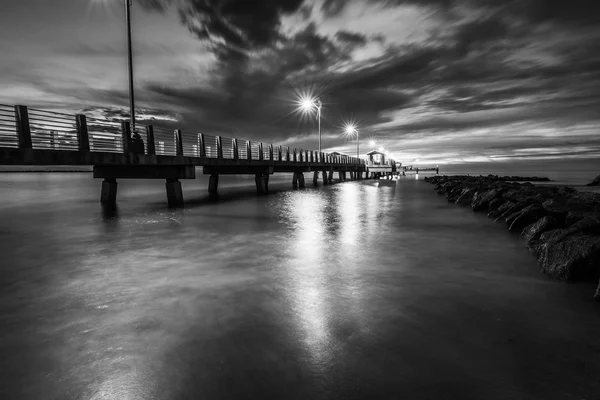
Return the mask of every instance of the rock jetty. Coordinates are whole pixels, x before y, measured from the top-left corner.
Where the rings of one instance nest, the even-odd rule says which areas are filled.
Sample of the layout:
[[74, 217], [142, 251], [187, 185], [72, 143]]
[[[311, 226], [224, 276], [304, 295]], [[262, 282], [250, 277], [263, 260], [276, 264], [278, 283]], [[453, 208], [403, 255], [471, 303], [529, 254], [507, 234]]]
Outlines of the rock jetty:
[[[490, 175], [488, 176], [444, 176], [426, 177], [425, 181], [434, 184], [438, 194], [445, 195], [449, 201], [464, 206], [470, 206], [474, 211], [486, 213], [492, 220], [505, 222], [510, 231], [519, 233], [527, 246], [537, 259], [540, 270], [552, 278], [568, 281], [597, 281], [600, 277], [600, 193], [580, 192], [572, 188], [563, 186], [536, 186], [530, 181], [547, 181], [547, 178], [531, 177], [501, 177]], [[600, 302], [600, 283], [594, 297]]]

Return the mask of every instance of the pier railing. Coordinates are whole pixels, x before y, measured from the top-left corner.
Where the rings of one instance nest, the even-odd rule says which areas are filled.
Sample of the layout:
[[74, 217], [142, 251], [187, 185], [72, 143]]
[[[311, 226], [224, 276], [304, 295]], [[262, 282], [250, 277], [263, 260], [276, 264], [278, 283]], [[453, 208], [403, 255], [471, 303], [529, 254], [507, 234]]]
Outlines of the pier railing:
[[[20, 105], [13, 106], [0, 104], [0, 147], [13, 148], [112, 153], [129, 153], [134, 148], [129, 121], [114, 121], [91, 117], [81, 114], [73, 115], [51, 111], [35, 109]], [[144, 154], [149, 155], [174, 156], [215, 159], [272, 161], [280, 161], [300, 163], [322, 163], [352, 165], [365, 165], [365, 160], [355, 157], [303, 149], [299, 149], [253, 141], [211, 135], [168, 128], [157, 125], [147, 125], [144, 130], [140, 124], [138, 131], [144, 142]]]

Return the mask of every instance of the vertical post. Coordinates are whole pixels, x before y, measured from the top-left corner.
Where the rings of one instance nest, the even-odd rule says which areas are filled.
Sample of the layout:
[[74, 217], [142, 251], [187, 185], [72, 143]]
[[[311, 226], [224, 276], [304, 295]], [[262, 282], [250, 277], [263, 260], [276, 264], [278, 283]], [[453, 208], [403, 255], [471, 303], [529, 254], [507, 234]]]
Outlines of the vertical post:
[[147, 125], [146, 128], [147, 149], [147, 154], [150, 155], [154, 155], [157, 153], [156, 152], [153, 127], [152, 125]]
[[134, 100], [133, 68], [132, 53], [131, 27], [131, 23], [130, 8], [132, 4], [132, 0], [125, 0], [126, 23], [128, 46], [129, 87], [130, 103], [130, 129], [133, 129], [135, 132], [135, 123]]
[[278, 147], [278, 161], [282, 161], [282, 147], [280, 144]]
[[177, 179], [166, 179], [166, 190], [168, 202], [168, 207], [183, 207], [184, 203], [182, 188], [181, 182]]
[[204, 136], [205, 135], [201, 133], [197, 135], [197, 140], [199, 151], [199, 157], [202, 158], [206, 158], [205, 141]]
[[297, 153], [296, 148], [294, 148], [293, 153], [293, 162], [297, 162]]
[[82, 152], [89, 152], [90, 150], [88, 129], [87, 128], [87, 123], [86, 116], [79, 113], [76, 117], [76, 124], [78, 144], [78, 150]]
[[223, 159], [223, 154], [221, 137], [220, 136], [216, 136], [217, 150], [217, 158], [219, 159]]
[[252, 154], [251, 149], [252, 151], [251, 145], [251, 141], [246, 141], [247, 159], [248, 160], [252, 160]]
[[101, 194], [101, 203], [113, 207], [116, 205], [116, 200], [118, 184], [115, 178], [105, 178], [102, 183]]
[[175, 131], [176, 135], [176, 143], [177, 147], [176, 148], [176, 155], [178, 156], [182, 156], [184, 155], [183, 150], [182, 134], [182, 130], [178, 129]]
[[16, 105], [15, 108], [15, 114], [19, 144], [19, 148], [23, 148], [32, 149], [32, 144], [31, 133], [29, 120], [28, 111], [26, 106]]
[[54, 131], [50, 131], [50, 148], [54, 150], [55, 150], [57, 146], [56, 147], [55, 133]]
[[239, 159], [238, 146], [237, 140], [238, 139], [234, 138], [232, 143], [233, 147], [233, 158], [234, 160], [238, 160]]
[[129, 152], [131, 140], [131, 136], [130, 123], [127, 121], [123, 121], [122, 124], [122, 139], [123, 153], [127, 154]]
[[208, 192], [212, 194], [217, 193], [218, 187], [219, 175], [217, 174], [211, 174], [209, 181]]
[[271, 144], [269, 144], [268, 153], [269, 151], [269, 160], [272, 161], [273, 161], [273, 145]]
[[264, 160], [264, 155], [263, 146], [262, 142], [260, 143], [259, 144], [259, 150], [258, 148], [259, 156], [259, 160]]
[[287, 146], [286, 151], [286, 161], [289, 161], [287, 162], [291, 161], [290, 158], [290, 150], [289, 146]]

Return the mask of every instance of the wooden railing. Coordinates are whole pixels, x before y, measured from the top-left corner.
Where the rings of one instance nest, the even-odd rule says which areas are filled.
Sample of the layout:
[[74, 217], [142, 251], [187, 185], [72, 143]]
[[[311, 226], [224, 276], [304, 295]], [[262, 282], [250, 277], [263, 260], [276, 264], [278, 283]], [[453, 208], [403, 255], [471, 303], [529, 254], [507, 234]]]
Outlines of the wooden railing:
[[114, 121], [86, 116], [82, 114], [72, 115], [49, 111], [33, 109], [20, 105], [11, 106], [0, 104], [0, 147], [65, 151], [116, 153], [142, 152], [147, 155], [178, 156], [214, 159], [273, 161], [303, 163], [328, 163], [350, 165], [365, 165], [365, 160], [356, 157], [287, 147], [259, 142], [214, 136], [151, 125], [146, 126], [140, 135], [143, 142], [143, 150], [136, 149], [136, 142], [132, 137], [129, 121]]

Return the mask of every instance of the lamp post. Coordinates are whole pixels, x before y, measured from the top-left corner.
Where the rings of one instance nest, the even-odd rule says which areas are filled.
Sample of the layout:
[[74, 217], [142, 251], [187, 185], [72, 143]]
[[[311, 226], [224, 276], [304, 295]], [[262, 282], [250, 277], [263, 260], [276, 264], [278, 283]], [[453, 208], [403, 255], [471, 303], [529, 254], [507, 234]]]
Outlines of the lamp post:
[[318, 150], [320, 154], [321, 152], [321, 113], [322, 103], [320, 99], [317, 99], [316, 105], [317, 109], [318, 127], [319, 141]]
[[130, 108], [130, 118], [131, 132], [136, 133], [135, 126], [134, 96], [133, 75], [132, 45], [131, 34], [131, 21], [130, 8], [132, 5], [133, 0], [125, 0], [126, 23], [128, 46], [128, 57], [129, 79], [129, 86]]

